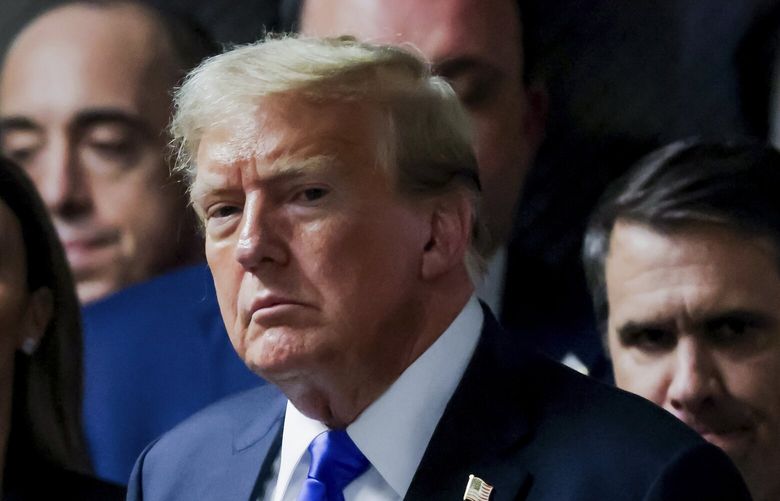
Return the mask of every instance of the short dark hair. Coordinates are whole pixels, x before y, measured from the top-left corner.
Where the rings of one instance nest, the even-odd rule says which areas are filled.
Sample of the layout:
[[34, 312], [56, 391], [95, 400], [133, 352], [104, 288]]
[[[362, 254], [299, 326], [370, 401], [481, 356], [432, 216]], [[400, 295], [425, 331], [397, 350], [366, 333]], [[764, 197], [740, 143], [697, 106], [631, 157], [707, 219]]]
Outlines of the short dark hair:
[[[522, 44], [520, 48], [523, 59], [523, 80], [527, 85], [533, 82], [537, 77], [536, 38], [531, 27], [535, 24], [529, 20], [534, 13], [529, 4], [528, 0], [508, 0], [516, 3], [518, 19], [518, 26], [522, 34]], [[299, 28], [300, 17], [303, 5], [306, 0], [281, 0], [279, 6], [279, 18], [281, 28], [286, 31], [297, 32]]]
[[625, 174], [607, 189], [591, 216], [585, 235], [582, 258], [597, 320], [601, 329], [605, 334], [609, 313], [605, 269], [612, 231], [617, 220], [643, 224], [661, 232], [671, 231], [689, 224], [715, 224], [750, 235], [768, 238], [780, 253], [780, 152], [762, 143], [735, 142], [707, 143], [694, 140], [673, 143], [653, 152], [642, 159]]

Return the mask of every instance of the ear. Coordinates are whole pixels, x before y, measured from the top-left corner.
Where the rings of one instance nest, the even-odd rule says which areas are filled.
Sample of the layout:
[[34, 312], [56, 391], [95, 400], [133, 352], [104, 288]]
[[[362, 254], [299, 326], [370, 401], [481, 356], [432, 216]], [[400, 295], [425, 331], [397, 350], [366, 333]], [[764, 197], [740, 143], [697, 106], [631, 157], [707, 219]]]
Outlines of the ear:
[[47, 287], [41, 287], [30, 294], [29, 300], [22, 321], [22, 327], [17, 348], [30, 355], [34, 352], [42, 338], [51, 320], [53, 312], [53, 296], [51, 290]]
[[455, 267], [464, 264], [465, 255], [469, 246], [473, 215], [473, 207], [467, 195], [461, 192], [457, 192], [437, 199], [431, 217], [430, 237], [425, 246], [422, 262], [422, 277], [427, 280], [434, 279], [446, 273]]

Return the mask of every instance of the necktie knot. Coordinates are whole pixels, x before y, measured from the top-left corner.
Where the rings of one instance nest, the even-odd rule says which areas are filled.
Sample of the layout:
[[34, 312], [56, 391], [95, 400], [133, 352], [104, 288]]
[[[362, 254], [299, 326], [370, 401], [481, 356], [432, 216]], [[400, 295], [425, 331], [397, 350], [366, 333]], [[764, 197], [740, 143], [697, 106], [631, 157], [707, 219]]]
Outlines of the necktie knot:
[[308, 476], [298, 501], [343, 501], [343, 489], [351, 482], [367, 470], [369, 466], [369, 461], [360, 451], [344, 430], [331, 430], [320, 434], [310, 443], [308, 450], [311, 456], [311, 461]]

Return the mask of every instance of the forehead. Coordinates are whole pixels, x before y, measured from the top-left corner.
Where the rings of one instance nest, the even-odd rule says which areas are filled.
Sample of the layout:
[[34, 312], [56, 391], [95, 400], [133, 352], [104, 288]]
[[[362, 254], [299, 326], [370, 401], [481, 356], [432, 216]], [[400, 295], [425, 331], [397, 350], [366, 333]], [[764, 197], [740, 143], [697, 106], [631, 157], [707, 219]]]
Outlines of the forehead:
[[208, 129], [201, 138], [196, 159], [197, 170], [193, 190], [194, 195], [217, 184], [228, 182], [248, 181], [262, 174], [274, 174], [278, 168], [288, 168], [304, 166], [309, 158], [328, 159], [333, 163], [353, 165], [363, 171], [375, 172], [374, 166], [380, 161], [378, 154], [382, 145], [382, 114], [375, 106], [358, 103], [310, 103], [295, 96], [264, 98], [255, 113], [242, 119], [238, 117], [228, 125]]
[[137, 8], [126, 6], [99, 8], [80, 6], [70, 6], [52, 11], [35, 21], [20, 34], [10, 49], [4, 65], [0, 82], [0, 106], [5, 115], [26, 114], [86, 107], [107, 108], [114, 107], [146, 110], [152, 114], [159, 108], [167, 115], [167, 106], [160, 106], [161, 101], [166, 100], [175, 69], [167, 42], [158, 25], [148, 14]]
[[434, 64], [456, 58], [466, 57], [484, 61], [500, 68], [521, 68], [521, 29], [517, 7], [514, 0], [332, 0], [309, 0], [304, 3], [301, 22], [301, 31], [307, 35], [326, 36], [351, 35], [370, 42], [396, 44], [408, 42], [420, 49]]
[[610, 325], [635, 316], [678, 315], [688, 317], [707, 314], [718, 309], [752, 307], [772, 311], [780, 307], [780, 276], [776, 250], [767, 239], [753, 237], [715, 225], [687, 225], [672, 232], [661, 233], [643, 225], [618, 221], [613, 231], [606, 263], [607, 294], [610, 307]]

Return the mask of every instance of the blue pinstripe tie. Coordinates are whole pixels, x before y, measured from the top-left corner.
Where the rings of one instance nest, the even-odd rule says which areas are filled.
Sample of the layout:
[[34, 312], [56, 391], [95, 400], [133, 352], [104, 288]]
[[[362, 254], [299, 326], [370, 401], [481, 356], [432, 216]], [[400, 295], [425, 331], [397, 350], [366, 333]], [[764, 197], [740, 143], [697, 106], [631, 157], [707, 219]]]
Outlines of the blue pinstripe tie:
[[367, 459], [352, 441], [344, 430], [331, 430], [322, 433], [313, 439], [308, 448], [311, 458], [308, 476], [298, 497], [298, 501], [344, 501], [343, 490], [347, 485], [367, 470], [370, 465]]

